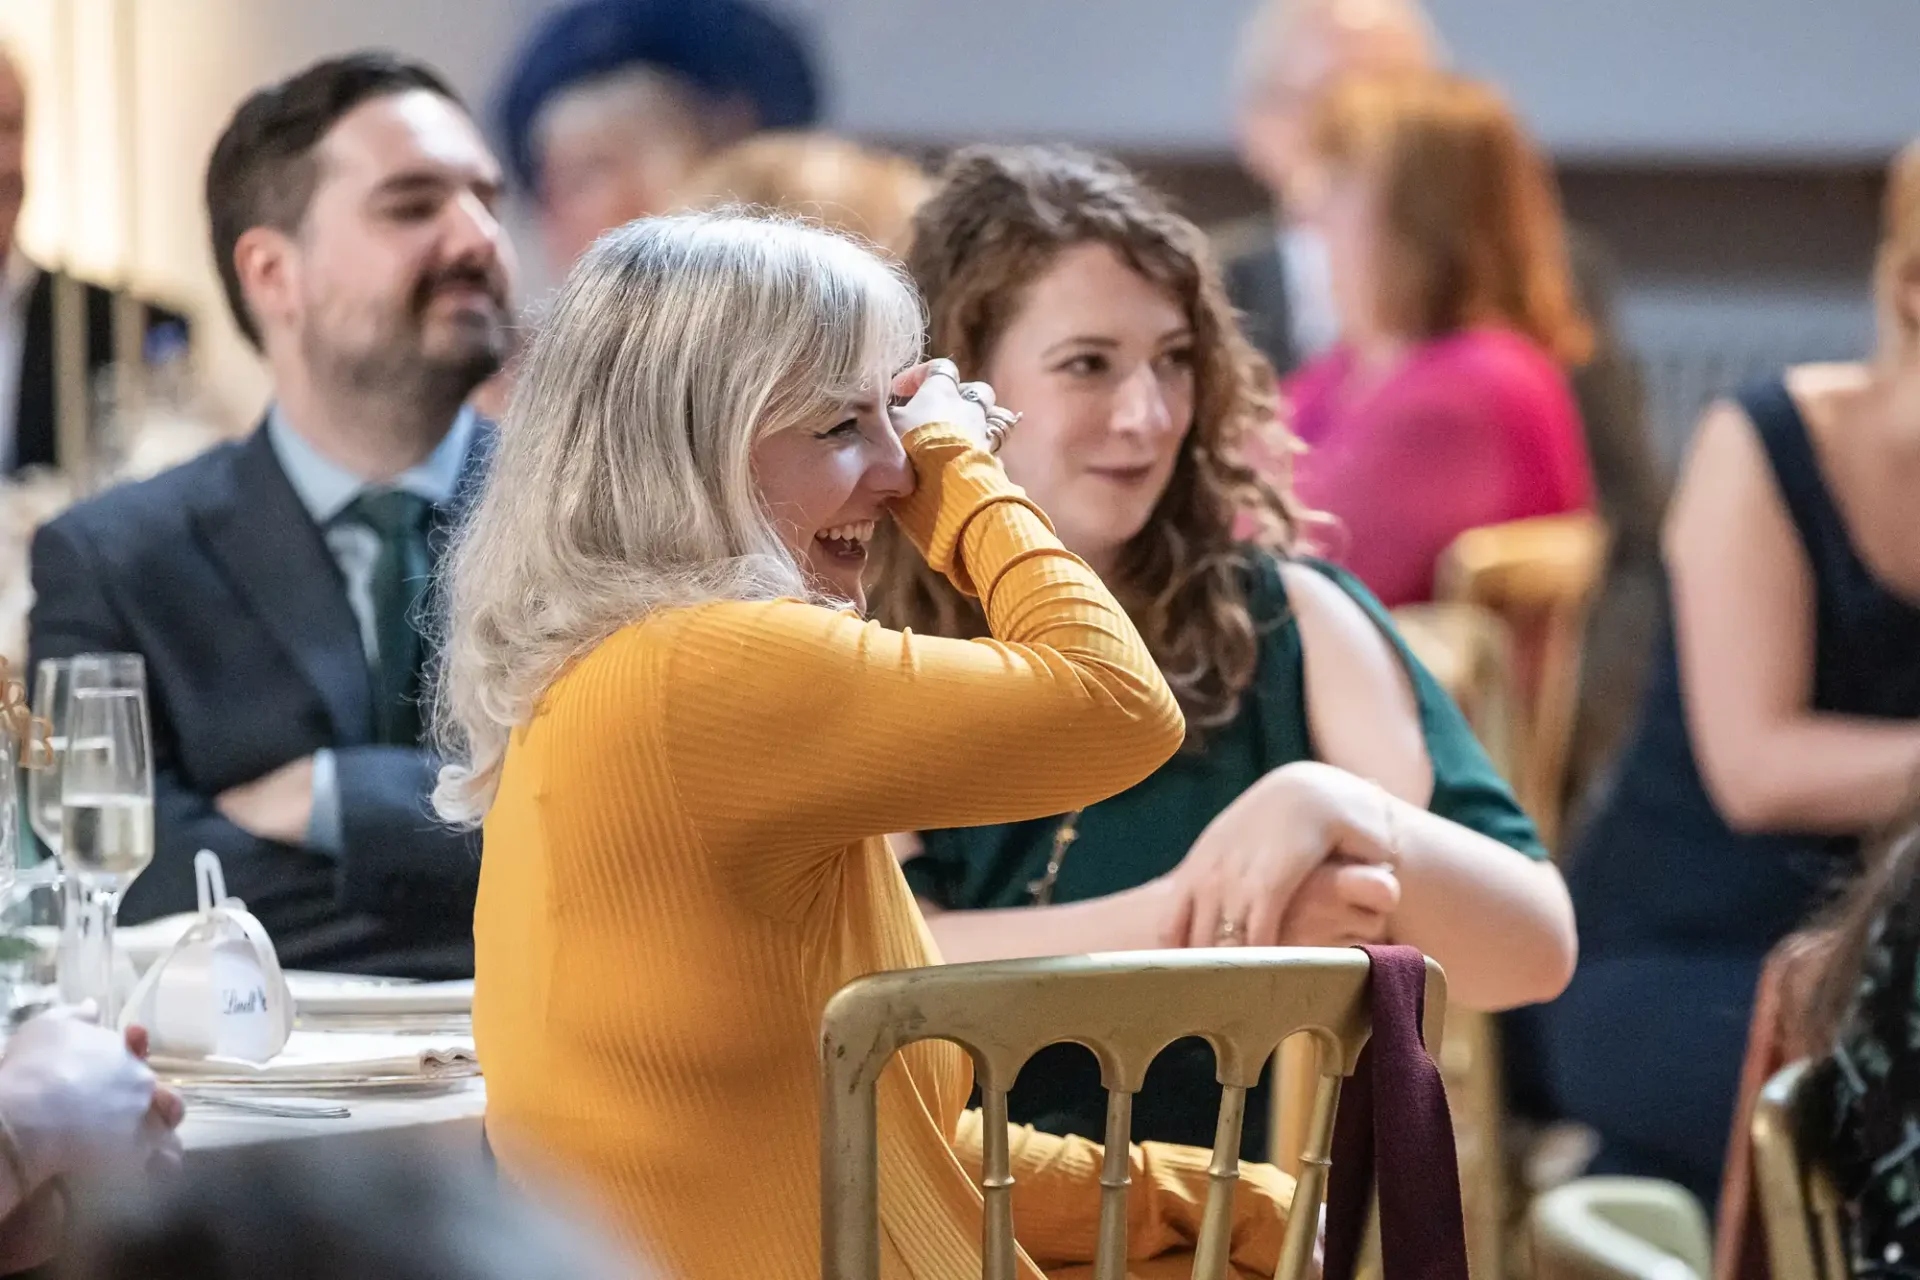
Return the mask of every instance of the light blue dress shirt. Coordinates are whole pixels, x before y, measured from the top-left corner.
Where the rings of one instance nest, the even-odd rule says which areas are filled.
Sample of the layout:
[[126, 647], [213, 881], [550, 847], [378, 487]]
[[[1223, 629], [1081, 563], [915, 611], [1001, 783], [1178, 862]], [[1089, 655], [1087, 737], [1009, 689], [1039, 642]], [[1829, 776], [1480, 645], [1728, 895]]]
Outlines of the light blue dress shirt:
[[[355, 499], [368, 489], [389, 488], [409, 492], [440, 506], [454, 497], [477, 429], [477, 414], [469, 406], [458, 415], [442, 441], [428, 457], [384, 486], [367, 481], [321, 454], [288, 423], [277, 405], [269, 409], [266, 426], [269, 442], [294, 491], [320, 530], [342, 574], [349, 604], [358, 623], [370, 667], [378, 658], [377, 631], [370, 585], [380, 549], [380, 537], [364, 525], [338, 518]], [[323, 747], [314, 756], [312, 807], [306, 844], [317, 851], [339, 855], [345, 842], [334, 752]]]

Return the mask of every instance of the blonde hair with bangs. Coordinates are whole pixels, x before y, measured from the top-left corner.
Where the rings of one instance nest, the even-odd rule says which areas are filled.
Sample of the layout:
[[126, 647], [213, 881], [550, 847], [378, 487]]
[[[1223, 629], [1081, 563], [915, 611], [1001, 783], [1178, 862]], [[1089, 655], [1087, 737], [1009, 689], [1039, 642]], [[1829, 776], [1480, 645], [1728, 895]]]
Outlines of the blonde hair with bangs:
[[568, 663], [656, 610], [717, 599], [750, 600], [814, 595], [760, 499], [751, 472], [752, 445], [763, 436], [833, 412], [918, 356], [923, 322], [917, 294], [899, 271], [845, 237], [794, 221], [722, 212], [640, 220], [602, 236], [577, 263], [529, 351], [484, 484], [443, 563], [442, 656], [435, 692], [435, 732], [447, 761], [433, 800], [443, 819], [474, 825], [493, 800], [511, 731], [529, 721], [541, 696]]

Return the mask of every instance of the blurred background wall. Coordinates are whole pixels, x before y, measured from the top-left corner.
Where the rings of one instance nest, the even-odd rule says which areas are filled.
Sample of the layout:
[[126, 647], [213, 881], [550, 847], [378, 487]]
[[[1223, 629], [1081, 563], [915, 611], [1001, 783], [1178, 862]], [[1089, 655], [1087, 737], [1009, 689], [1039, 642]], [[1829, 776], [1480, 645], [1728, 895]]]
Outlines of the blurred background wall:
[[[1879, 166], [1902, 140], [1920, 131], [1920, 80], [1910, 65], [1920, 42], [1920, 2], [1899, 0], [1430, 0], [1435, 17], [1459, 63], [1504, 85], [1558, 159], [1570, 214], [1606, 240], [1622, 263], [1624, 328], [1644, 363], [1664, 444], [1674, 455], [1700, 402], [1749, 368], [1861, 351], [1871, 328], [1863, 287], [1875, 226]], [[436, 62], [475, 104], [485, 104], [508, 51], [548, 0], [0, 0], [0, 34], [13, 41], [34, 81], [31, 190], [24, 235], [29, 251], [103, 281], [125, 281], [187, 308], [199, 322], [200, 356], [221, 416], [237, 428], [259, 412], [265, 381], [226, 318], [207, 251], [199, 185], [218, 128], [248, 89], [327, 53], [378, 43]], [[978, 139], [1066, 139], [1113, 150], [1148, 168], [1205, 220], [1255, 211], [1260, 200], [1230, 152], [1228, 71], [1245, 0], [773, 0], [810, 29], [827, 77], [830, 125], [932, 157], [949, 144]], [[530, 238], [521, 250], [528, 297], [550, 285]]]

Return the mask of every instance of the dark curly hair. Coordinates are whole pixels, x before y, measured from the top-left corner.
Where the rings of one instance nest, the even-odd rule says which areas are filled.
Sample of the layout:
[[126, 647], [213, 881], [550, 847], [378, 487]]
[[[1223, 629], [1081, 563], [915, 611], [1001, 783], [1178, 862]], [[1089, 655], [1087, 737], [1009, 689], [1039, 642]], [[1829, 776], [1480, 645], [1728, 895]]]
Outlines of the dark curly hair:
[[[1241, 333], [1206, 235], [1127, 169], [1102, 157], [1060, 147], [974, 148], [957, 153], [915, 219], [908, 267], [929, 306], [929, 352], [952, 358], [967, 376], [976, 376], [1024, 302], [1026, 290], [1065, 249], [1088, 243], [1106, 244], [1143, 277], [1168, 291], [1186, 313], [1195, 339], [1195, 415], [1168, 485], [1143, 529], [1123, 548], [1110, 586], [1132, 616], [1187, 716], [1190, 742], [1233, 719], [1256, 671], [1260, 628], [1249, 609], [1249, 547], [1236, 539], [1236, 522], [1248, 519], [1258, 545], [1285, 555], [1300, 540], [1305, 514], [1287, 490], [1267, 481], [1243, 456], [1251, 443], [1284, 467], [1298, 446], [1279, 424], [1274, 372]], [[889, 529], [880, 542], [871, 607], [886, 624], [932, 634], [971, 637], [987, 633], [980, 607], [923, 564], [905, 540]]]

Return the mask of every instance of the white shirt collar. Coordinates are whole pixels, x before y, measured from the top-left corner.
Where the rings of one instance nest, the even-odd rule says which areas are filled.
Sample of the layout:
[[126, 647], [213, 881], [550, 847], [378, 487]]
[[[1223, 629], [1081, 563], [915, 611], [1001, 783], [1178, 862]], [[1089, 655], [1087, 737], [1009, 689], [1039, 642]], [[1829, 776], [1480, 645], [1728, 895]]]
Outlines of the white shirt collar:
[[[295, 491], [316, 523], [324, 528], [365, 490], [377, 486], [321, 454], [286, 420], [278, 404], [269, 409], [266, 428], [271, 446]], [[462, 408], [442, 441], [426, 459], [399, 475], [385, 487], [411, 492], [437, 505], [450, 501], [459, 484], [477, 425], [477, 414], [470, 406]]]

